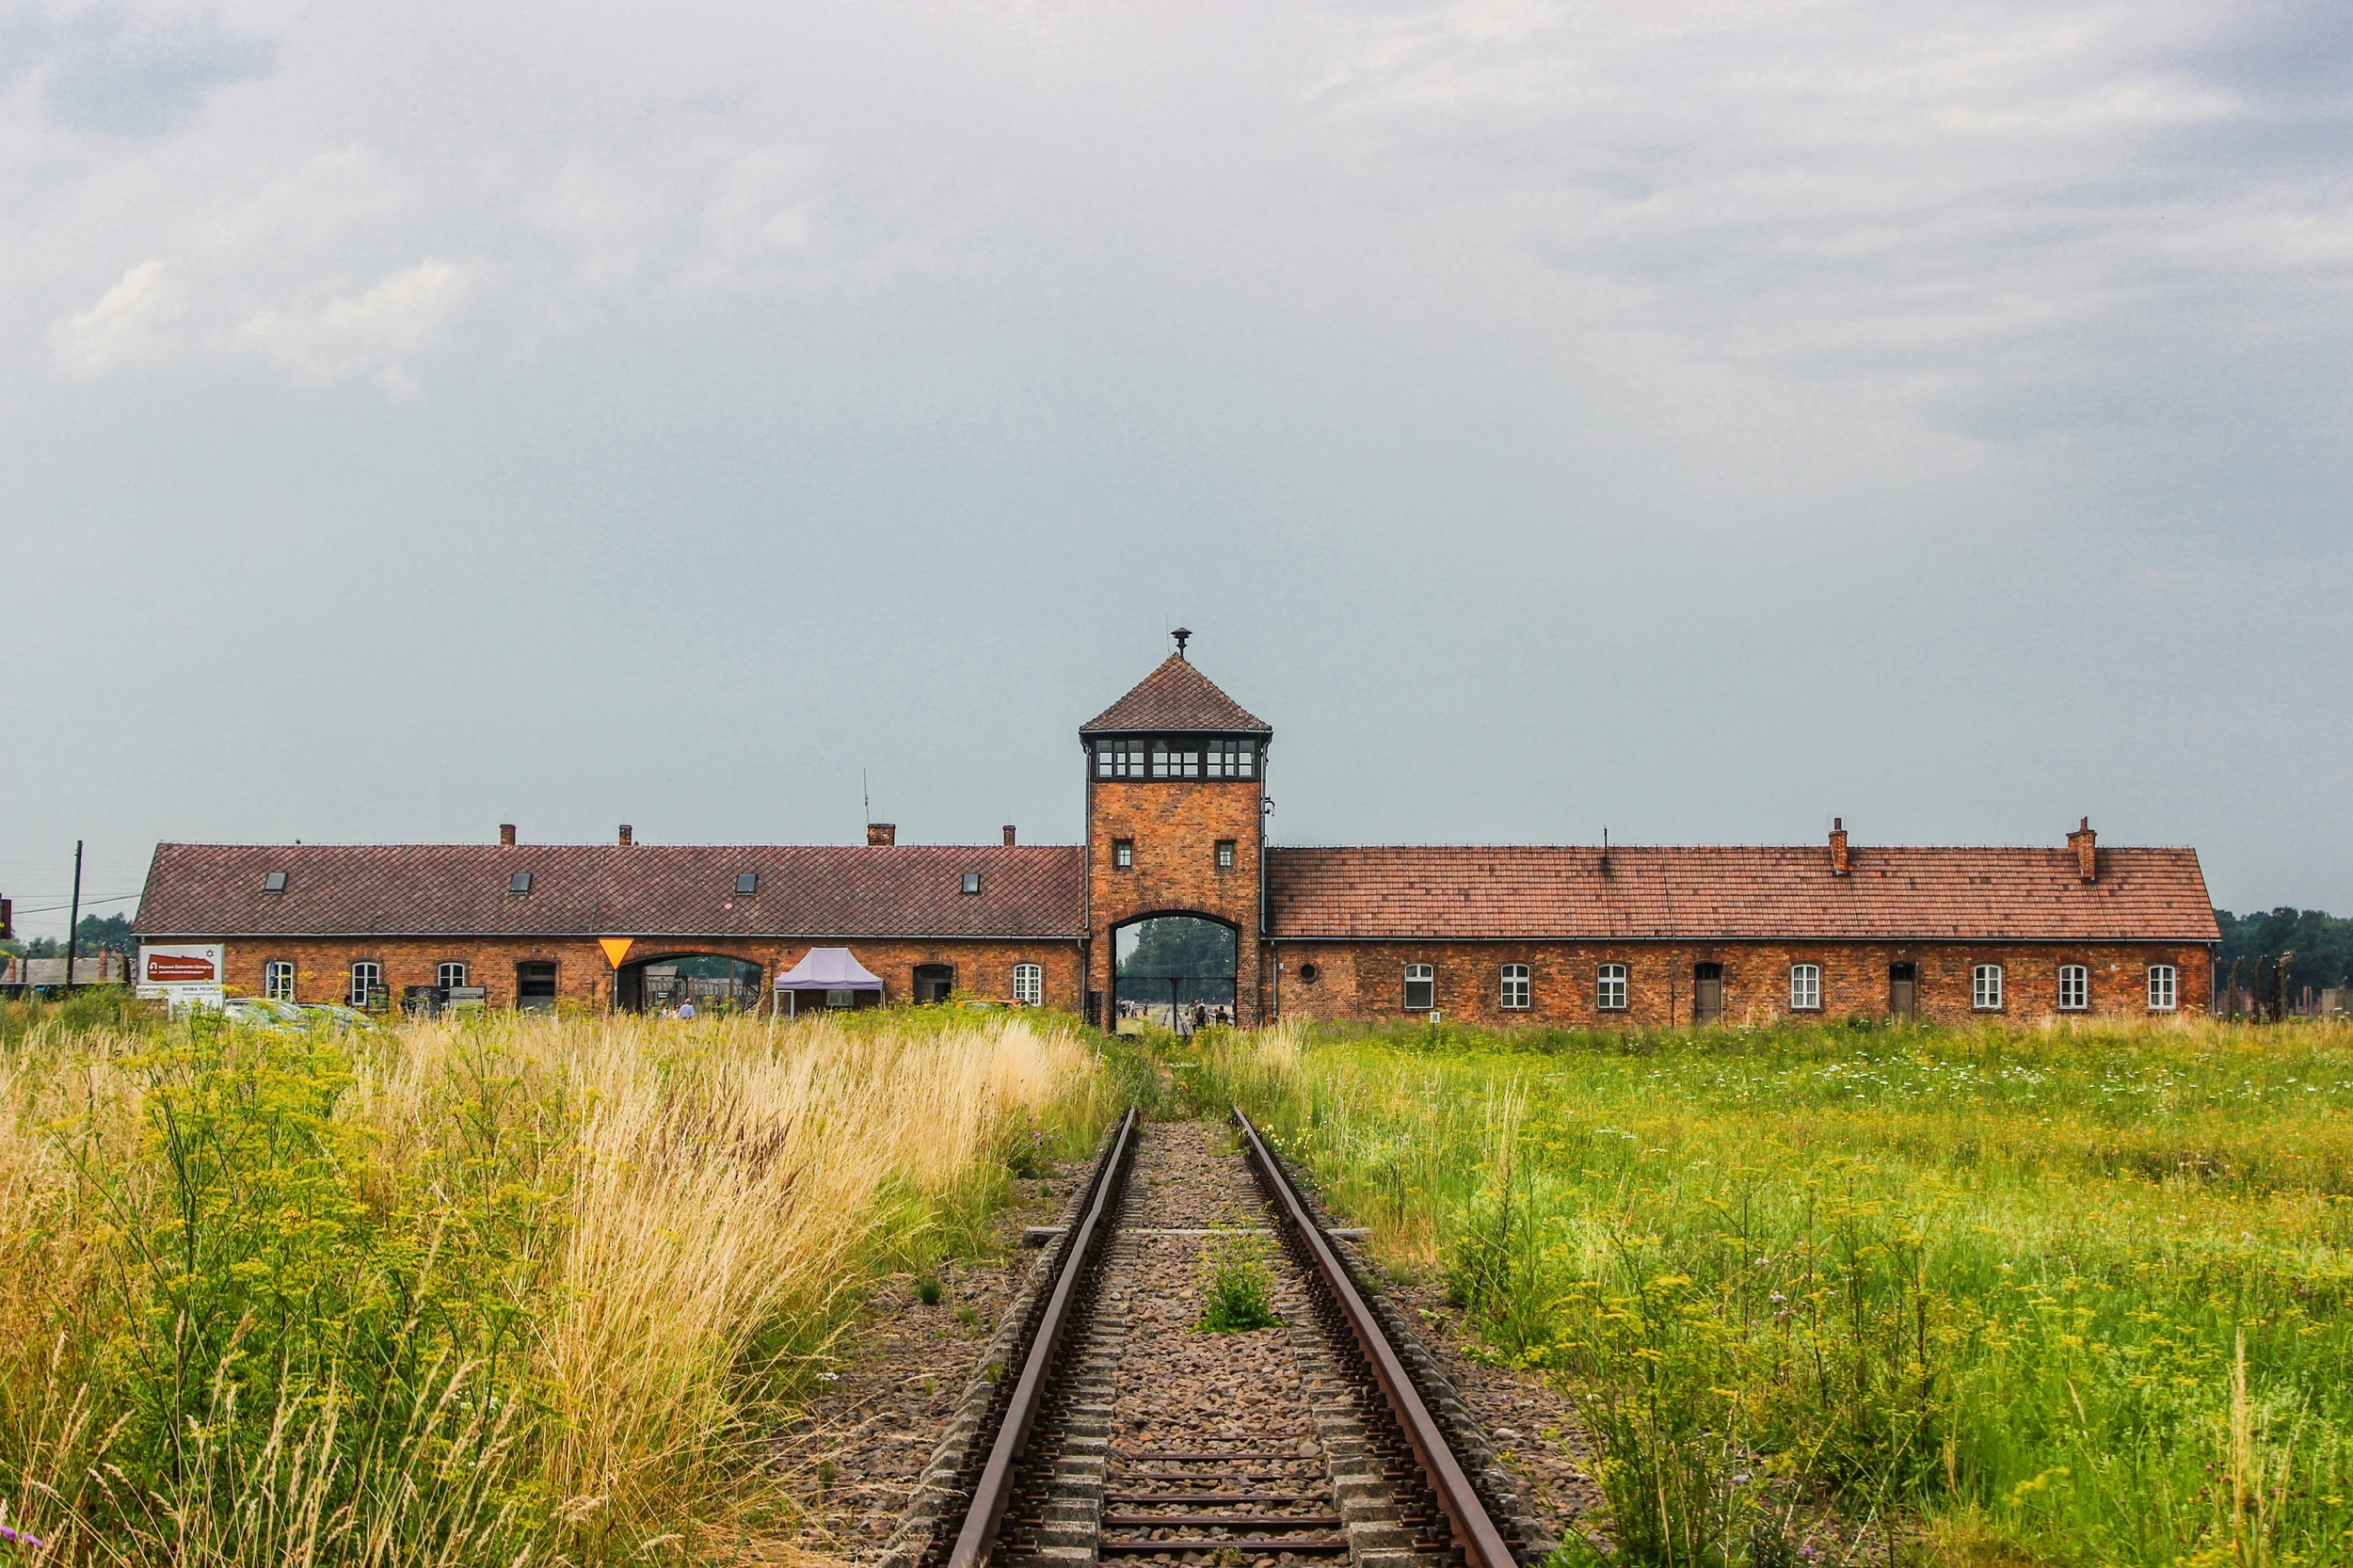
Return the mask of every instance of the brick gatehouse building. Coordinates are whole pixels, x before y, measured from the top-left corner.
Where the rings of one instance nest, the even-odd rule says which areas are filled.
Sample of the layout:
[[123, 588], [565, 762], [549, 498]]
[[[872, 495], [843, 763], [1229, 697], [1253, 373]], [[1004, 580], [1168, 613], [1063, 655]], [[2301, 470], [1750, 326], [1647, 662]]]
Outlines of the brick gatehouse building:
[[891, 824], [872, 824], [862, 846], [667, 846], [649, 844], [536, 845], [502, 827], [497, 844], [158, 846], [136, 920], [143, 945], [218, 944], [220, 977], [232, 993], [386, 1006], [435, 986], [501, 1006], [640, 1007], [680, 992], [682, 973], [752, 1006], [814, 949], [843, 948], [879, 983], [874, 992], [832, 993], [835, 1006], [979, 995], [1042, 1002], [1107, 1022], [1123, 1000], [1114, 954], [1154, 918], [1189, 916], [1230, 934], [1231, 1008], [1241, 1022], [1440, 1016], [1488, 1024], [1646, 1025], [1892, 1014], [1933, 1020], [2181, 1014], [2209, 1007], [2217, 930], [2194, 849], [2099, 847], [2088, 822], [2052, 848], [1883, 847], [1851, 843], [1841, 827], [1805, 846], [1273, 846], [1263, 833], [1270, 728], [1188, 663], [1180, 632], [1177, 651], [1078, 733], [1083, 748], [1086, 836], [1080, 845], [948, 845], [900, 844]]

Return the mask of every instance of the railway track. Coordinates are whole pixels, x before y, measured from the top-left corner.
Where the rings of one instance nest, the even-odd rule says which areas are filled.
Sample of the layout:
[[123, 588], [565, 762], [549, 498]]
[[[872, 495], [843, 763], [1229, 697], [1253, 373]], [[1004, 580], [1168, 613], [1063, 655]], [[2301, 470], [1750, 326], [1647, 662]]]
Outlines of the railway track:
[[[1544, 1554], [1502, 1476], [1475, 1439], [1463, 1455], [1465, 1416], [1396, 1320], [1353, 1274], [1343, 1249], [1262, 1135], [1237, 1111], [1230, 1131], [1201, 1124], [1145, 1124], [1131, 1111], [1112, 1134], [1024, 1304], [1000, 1334], [958, 1430], [934, 1461], [934, 1481], [884, 1558], [884, 1568], [1029, 1568], [1093, 1561], [1226, 1568], [1355, 1563], [1370, 1568], [1512, 1568]], [[1243, 1333], [1197, 1333], [1199, 1249], [1235, 1235], [1264, 1235], [1280, 1326]]]

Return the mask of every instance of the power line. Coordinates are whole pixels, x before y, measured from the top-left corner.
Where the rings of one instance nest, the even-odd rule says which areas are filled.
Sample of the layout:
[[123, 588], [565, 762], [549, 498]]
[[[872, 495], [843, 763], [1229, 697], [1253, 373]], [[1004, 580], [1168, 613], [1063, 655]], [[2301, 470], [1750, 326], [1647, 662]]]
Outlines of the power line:
[[[102, 899], [88, 899], [81, 901], [84, 905], [93, 906], [98, 904], [123, 902], [139, 898], [142, 894], [133, 893]], [[59, 904], [24, 909], [16, 911], [19, 915], [51, 912], [71, 907], [67, 903]]]

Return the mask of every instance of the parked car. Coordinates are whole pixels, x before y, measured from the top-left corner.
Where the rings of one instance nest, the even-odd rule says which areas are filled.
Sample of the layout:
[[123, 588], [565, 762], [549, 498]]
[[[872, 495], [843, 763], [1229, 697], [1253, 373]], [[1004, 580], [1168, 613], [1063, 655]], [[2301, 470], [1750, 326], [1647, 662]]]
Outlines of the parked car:
[[339, 1032], [353, 1030], [370, 1030], [379, 1027], [378, 1021], [367, 1014], [343, 1004], [328, 1003], [299, 1003], [299, 1011], [308, 1022], [326, 1025]]
[[243, 1027], [277, 1032], [300, 1032], [312, 1027], [302, 1009], [292, 1003], [268, 999], [247, 997], [231, 997], [223, 1000], [219, 1010], [225, 1018]]

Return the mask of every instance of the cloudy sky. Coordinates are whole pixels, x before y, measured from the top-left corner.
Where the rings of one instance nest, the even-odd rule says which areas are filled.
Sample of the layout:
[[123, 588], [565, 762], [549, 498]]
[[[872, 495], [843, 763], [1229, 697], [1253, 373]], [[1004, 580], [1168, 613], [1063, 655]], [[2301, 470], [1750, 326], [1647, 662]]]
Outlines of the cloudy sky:
[[2205, 0], [1758, 0], [784, 4], [321, 6], [0, 4], [0, 886], [28, 910], [61, 901], [73, 839], [89, 840], [88, 897], [134, 893], [155, 840], [485, 840], [508, 820], [529, 840], [852, 840], [872, 800], [913, 841], [1078, 836], [1077, 726], [1143, 675], [1188, 624], [1199, 664], [1274, 726], [1278, 840], [1814, 841], [1838, 813], [1861, 841], [2056, 843], [2087, 812], [2107, 841], [2197, 844], [2219, 903], [2353, 907], [2353, 7]]

